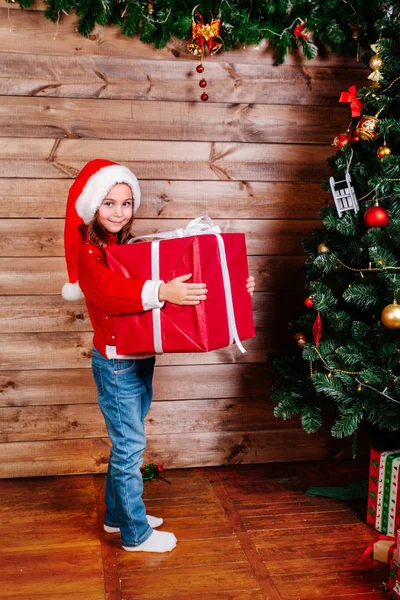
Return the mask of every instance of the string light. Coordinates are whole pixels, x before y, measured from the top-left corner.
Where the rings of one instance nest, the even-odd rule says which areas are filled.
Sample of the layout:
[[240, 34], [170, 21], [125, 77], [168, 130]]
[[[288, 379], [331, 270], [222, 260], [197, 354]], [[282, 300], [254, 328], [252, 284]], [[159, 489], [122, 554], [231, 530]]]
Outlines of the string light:
[[55, 35], [54, 34], [53, 40], [56, 40], [59, 30], [60, 16], [60, 11], [58, 11], [57, 23]]
[[320, 353], [317, 347], [313, 345], [313, 348], [317, 353], [320, 359], [326, 368], [329, 372], [328, 377], [330, 378], [332, 377], [332, 373], [337, 372], [345, 374], [354, 375], [358, 375], [362, 372], [360, 371], [354, 372], [330, 367]]
[[378, 394], [395, 403], [400, 404], [400, 401], [397, 400], [390, 396], [385, 393], [387, 389], [387, 388], [382, 392], [371, 386], [363, 382], [362, 382], [357, 378], [355, 378], [356, 381], [362, 389], [362, 387], [368, 388], [372, 390]]
[[[400, 80], [400, 76], [396, 78], [395, 78], [389, 86], [383, 90], [380, 91], [381, 95], [382, 94], [389, 90], [396, 81]], [[372, 93], [372, 91], [374, 90], [372, 90], [365, 95], [368, 96]]]
[[[381, 267], [373, 267], [369, 266], [368, 268], [354, 268], [350, 267], [341, 261], [337, 256], [333, 255], [332, 255], [342, 266], [349, 270], [354, 272], [358, 272], [362, 275], [362, 272], [374, 272], [390, 270], [400, 270], [400, 267], [389, 266]], [[382, 264], [382, 263], [381, 259], [377, 264]]]
[[275, 35], [281, 39], [284, 34], [286, 31], [290, 31], [292, 29], [296, 22], [300, 22], [300, 24], [302, 23], [302, 19], [299, 17], [297, 17], [292, 23], [290, 26], [283, 30], [281, 34], [279, 34], [269, 29], [267, 29], [265, 30]]

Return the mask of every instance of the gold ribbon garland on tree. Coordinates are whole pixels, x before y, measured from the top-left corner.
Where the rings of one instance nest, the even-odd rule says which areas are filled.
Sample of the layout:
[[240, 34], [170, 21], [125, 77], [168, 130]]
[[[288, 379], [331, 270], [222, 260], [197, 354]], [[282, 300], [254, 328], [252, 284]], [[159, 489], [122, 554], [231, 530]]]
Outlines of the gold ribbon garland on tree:
[[[209, 56], [216, 54], [223, 46], [223, 41], [221, 37], [221, 19], [219, 18], [212, 20], [211, 23], [204, 24], [203, 16], [199, 13], [195, 11], [198, 5], [193, 9], [192, 16], [192, 41], [187, 47], [189, 52], [200, 57], [201, 63], [196, 67], [196, 71], [201, 75], [204, 71], [203, 61], [206, 47]], [[203, 89], [207, 86], [207, 82], [204, 77], [199, 82], [199, 86]], [[207, 93], [203, 92], [200, 97], [203, 102], [207, 101], [209, 97]]]

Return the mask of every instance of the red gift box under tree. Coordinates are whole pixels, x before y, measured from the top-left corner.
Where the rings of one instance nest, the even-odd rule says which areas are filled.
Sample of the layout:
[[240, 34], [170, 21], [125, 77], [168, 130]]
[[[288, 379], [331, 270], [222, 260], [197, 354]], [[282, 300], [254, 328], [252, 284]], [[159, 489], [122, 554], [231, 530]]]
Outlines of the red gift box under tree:
[[205, 352], [228, 346], [234, 341], [241, 347], [240, 341], [255, 336], [252, 309], [252, 301], [246, 287], [248, 271], [245, 237], [242, 233], [219, 233], [219, 228], [213, 225], [211, 219], [206, 219], [206, 224], [201, 224], [202, 217], [189, 222], [188, 228], [156, 235], [173, 238], [107, 247], [106, 251], [108, 264], [111, 270], [126, 277], [169, 281], [174, 278], [189, 273], [193, 274], [190, 282], [201, 282], [207, 285], [207, 299], [194, 306], [181, 306], [167, 302], [162, 309], [155, 309], [145, 312], [114, 317], [117, 353], [121, 355], [146, 353], [179, 352]]
[[367, 523], [385, 535], [389, 535], [394, 536], [397, 530], [400, 526], [400, 483], [399, 479], [400, 459], [400, 450], [381, 452], [371, 448], [368, 494]]
[[396, 560], [392, 560], [390, 563], [389, 579], [388, 584], [388, 595], [391, 600], [400, 600], [400, 565]]

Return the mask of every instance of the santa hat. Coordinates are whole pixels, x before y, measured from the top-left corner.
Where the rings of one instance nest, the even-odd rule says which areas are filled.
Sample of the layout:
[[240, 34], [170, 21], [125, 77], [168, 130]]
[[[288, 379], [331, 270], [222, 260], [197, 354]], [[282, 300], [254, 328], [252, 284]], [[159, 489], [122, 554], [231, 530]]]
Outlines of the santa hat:
[[95, 159], [88, 162], [78, 174], [69, 191], [66, 212], [64, 235], [64, 243], [69, 282], [64, 284], [61, 294], [67, 300], [76, 300], [84, 297], [78, 282], [78, 270], [77, 263], [79, 250], [83, 242], [79, 227], [90, 222], [106, 196], [113, 186], [119, 183], [124, 183], [130, 186], [133, 196], [133, 213], [137, 212], [140, 202], [140, 189], [136, 176], [126, 167], [105, 159]]

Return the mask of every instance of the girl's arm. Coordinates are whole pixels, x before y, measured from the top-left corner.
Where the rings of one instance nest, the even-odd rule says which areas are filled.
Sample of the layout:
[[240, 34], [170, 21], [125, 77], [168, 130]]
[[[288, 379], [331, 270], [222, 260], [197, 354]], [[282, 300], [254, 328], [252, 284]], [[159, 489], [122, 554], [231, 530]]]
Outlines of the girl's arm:
[[129, 314], [163, 306], [163, 302], [158, 301], [158, 289], [161, 282], [154, 282], [150, 280], [127, 278], [113, 272], [108, 267], [103, 252], [95, 246], [85, 243], [80, 250], [78, 261], [78, 270], [79, 284], [86, 298], [101, 310], [113, 315]]

